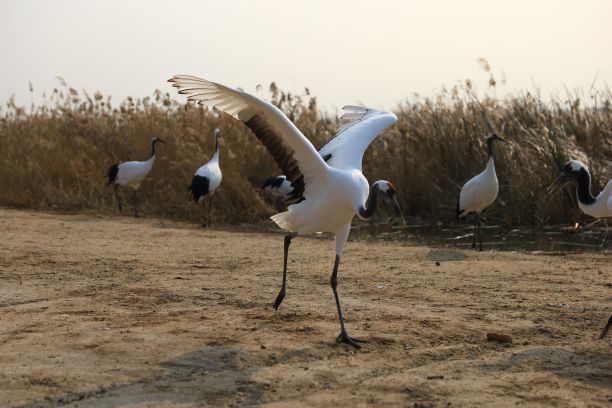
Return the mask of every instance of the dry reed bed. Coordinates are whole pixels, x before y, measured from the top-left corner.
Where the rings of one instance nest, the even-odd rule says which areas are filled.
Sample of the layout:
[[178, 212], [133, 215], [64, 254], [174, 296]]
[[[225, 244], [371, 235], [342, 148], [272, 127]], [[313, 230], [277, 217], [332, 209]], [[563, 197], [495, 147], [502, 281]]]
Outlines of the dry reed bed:
[[[195, 170], [210, 157], [212, 146], [212, 128], [222, 128], [221, 163], [224, 180], [216, 199], [215, 216], [224, 222], [259, 222], [274, 211], [259, 195], [258, 187], [265, 178], [278, 172], [276, 165], [248, 129], [233, 118], [196, 106], [177, 102], [167, 93], [156, 91], [152, 97], [128, 98], [118, 106], [112, 106], [109, 97], [78, 92], [64, 83], [40, 104], [27, 109], [9, 101], [0, 112], [0, 204], [40, 209], [115, 211], [114, 198], [102, 175], [112, 162], [130, 159], [143, 160], [150, 154], [149, 139], [156, 134], [168, 142], [160, 147], [157, 161], [149, 177], [141, 186], [140, 201], [146, 214], [183, 219], [199, 219], [202, 211], [189, 200], [186, 189]], [[546, 102], [527, 93], [499, 99], [488, 97], [477, 101], [469, 80], [464, 85], [440, 93], [434, 98], [414, 97], [397, 107], [398, 122], [371, 145], [364, 158], [364, 172], [371, 181], [381, 178], [392, 181], [398, 189], [400, 201], [407, 214], [436, 222], [453, 220], [460, 185], [483, 168], [486, 158], [484, 137], [487, 131], [483, 112], [509, 142], [497, 145], [497, 172], [501, 183], [499, 201], [488, 211], [488, 216], [498, 222], [523, 225], [580, 220], [573, 195], [567, 191], [550, 201], [543, 189], [555, 177], [568, 159], [577, 158], [587, 161], [594, 177], [594, 191], [598, 192], [612, 175], [612, 114], [610, 90], [591, 90], [589, 108], [577, 96]], [[316, 99], [307, 90], [301, 95], [282, 92], [272, 83], [268, 98], [288, 115], [318, 148], [332, 136], [339, 125], [338, 119], [318, 112]]]

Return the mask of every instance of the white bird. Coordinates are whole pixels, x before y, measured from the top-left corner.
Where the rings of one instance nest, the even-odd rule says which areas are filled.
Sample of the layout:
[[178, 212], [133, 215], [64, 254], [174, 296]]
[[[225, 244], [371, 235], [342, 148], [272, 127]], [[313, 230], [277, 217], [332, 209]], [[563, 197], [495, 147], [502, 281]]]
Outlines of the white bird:
[[[591, 185], [591, 176], [587, 167], [578, 160], [570, 160], [564, 167], [562, 172], [547, 189], [548, 193], [551, 194], [557, 190], [574, 181], [577, 183], [576, 194], [579, 208], [586, 214], [598, 219], [604, 219], [612, 217], [612, 179], [609, 180], [606, 186], [597, 197], [593, 197], [590, 189]], [[612, 315], [602, 331], [600, 338], [605, 337], [612, 325]]]
[[281, 175], [277, 176], [272, 176], [265, 180], [261, 187], [260, 191], [269, 193], [277, 199], [275, 204], [277, 211], [282, 211], [286, 206], [286, 202], [291, 200], [291, 194], [294, 189], [290, 181], [286, 177], [285, 175]]
[[496, 200], [499, 189], [498, 181], [495, 170], [493, 147], [494, 140], [503, 141], [505, 140], [493, 132], [487, 135], [488, 160], [485, 169], [480, 173], [465, 183], [460, 192], [457, 208], [457, 217], [462, 218], [471, 213], [475, 213], [474, 223], [473, 244], [473, 248], [476, 249], [476, 235], [478, 232], [479, 242], [479, 248], [482, 252], [481, 221], [479, 215]]
[[285, 175], [280, 175], [278, 176], [273, 176], [265, 180], [261, 187], [261, 190], [270, 192], [282, 197], [288, 197], [293, 191], [293, 187], [290, 181], [286, 177]]
[[108, 180], [108, 185], [114, 185], [114, 188], [119, 210], [122, 211], [122, 204], [118, 192], [118, 186], [130, 186], [133, 190], [133, 196], [134, 216], [138, 218], [136, 195], [141, 183], [146, 177], [151, 170], [155, 160], [156, 154], [156, 143], [160, 142], [165, 144], [165, 142], [158, 137], [151, 138], [152, 151], [151, 156], [147, 161], [129, 161], [118, 164], [113, 164], [108, 170], [105, 176]]
[[345, 108], [350, 112], [344, 117], [354, 120], [340, 129], [335, 138], [323, 150], [324, 155], [330, 155], [328, 164], [317, 152], [313, 145], [277, 107], [254, 96], [213, 82], [187, 75], [178, 75], [169, 80], [178, 89], [180, 94], [187, 94], [189, 100], [196, 101], [229, 114], [245, 123], [273, 156], [276, 162], [294, 188], [291, 194], [297, 202], [289, 206], [288, 210], [271, 217], [279, 226], [289, 232], [284, 239], [284, 264], [282, 285], [273, 307], [278, 308], [285, 296], [288, 249], [292, 238], [299, 235], [327, 232], [335, 234], [336, 257], [330, 282], [335, 299], [340, 326], [338, 340], [359, 348], [359, 340], [351, 338], [346, 331], [337, 290], [337, 275], [340, 258], [349, 234], [351, 221], [355, 215], [368, 220], [376, 210], [378, 194], [400, 211], [393, 186], [387, 181], [377, 181], [369, 189], [368, 182], [362, 173], [362, 157], [370, 142], [386, 128], [396, 122], [397, 118], [393, 113], [351, 106]]
[[[210, 161], [197, 170], [188, 189], [192, 194], [193, 198], [196, 203], [202, 202], [206, 196], [208, 196], [208, 226], [211, 225], [211, 218], [212, 196], [222, 181], [222, 175], [219, 163], [218, 138], [219, 129], [215, 127], [214, 132], [214, 152]], [[202, 226], [206, 227], [207, 225], [205, 221]]]

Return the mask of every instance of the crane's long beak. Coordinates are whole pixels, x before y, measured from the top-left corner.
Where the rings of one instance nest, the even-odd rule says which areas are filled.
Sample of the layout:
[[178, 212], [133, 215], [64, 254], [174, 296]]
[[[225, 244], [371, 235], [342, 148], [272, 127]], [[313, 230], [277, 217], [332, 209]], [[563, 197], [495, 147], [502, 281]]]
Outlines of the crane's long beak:
[[561, 187], [568, 181], [567, 177], [565, 173], [561, 173], [553, 182], [553, 183], [546, 188], [547, 193], [550, 194], [554, 193], [555, 191]]
[[401, 218], [403, 222], [404, 228], [406, 228], [406, 222], [400, 208], [399, 204], [395, 195], [394, 194], [392, 204], [397, 213]]

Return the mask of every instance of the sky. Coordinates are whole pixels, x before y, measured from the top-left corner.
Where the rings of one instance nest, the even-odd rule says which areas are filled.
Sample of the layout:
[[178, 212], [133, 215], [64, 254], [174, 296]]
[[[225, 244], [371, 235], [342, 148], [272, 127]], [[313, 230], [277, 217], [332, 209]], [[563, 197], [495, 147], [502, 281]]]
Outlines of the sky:
[[359, 103], [378, 108], [392, 108], [415, 93], [428, 97], [465, 79], [472, 79], [481, 90], [485, 90], [488, 77], [476, 61], [485, 57], [498, 81], [505, 77], [505, 84], [498, 83], [497, 96], [519, 91], [539, 89], [544, 96], [565, 94], [564, 88], [589, 90], [593, 82], [602, 87], [612, 79], [612, 0], [512, 0], [344, 1], [322, 0], [295, 1], [260, 0], [202, 1], [114, 0], [0, 0], [0, 105], [14, 95], [18, 103], [28, 104], [30, 100], [29, 82], [33, 83], [35, 100], [59, 85], [56, 76], [62, 76], [72, 88], [111, 95], [115, 104], [127, 96], [149, 96], [156, 89], [174, 94], [174, 90], [165, 81], [175, 74], [191, 74], [254, 93], [258, 84], [266, 86], [274, 80], [282, 90], [300, 93], [307, 86], [325, 110], [333, 110], [346, 104]]

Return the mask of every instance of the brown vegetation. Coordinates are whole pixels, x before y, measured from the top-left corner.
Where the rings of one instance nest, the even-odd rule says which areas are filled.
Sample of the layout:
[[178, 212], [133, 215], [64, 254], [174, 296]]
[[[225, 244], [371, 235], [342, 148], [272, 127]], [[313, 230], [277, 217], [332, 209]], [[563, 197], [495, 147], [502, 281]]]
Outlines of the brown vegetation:
[[[43, 103], [27, 109], [9, 101], [0, 116], [0, 204], [21, 207], [68, 210], [89, 209], [111, 212], [115, 207], [114, 198], [103, 177], [106, 168], [113, 162], [146, 158], [149, 153], [149, 140], [154, 134], [170, 142], [159, 148], [158, 160], [140, 192], [140, 202], [145, 213], [181, 219], [197, 219], [202, 216], [185, 191], [195, 170], [209, 159], [212, 149], [212, 128], [222, 128], [221, 157], [223, 182], [216, 199], [216, 218], [226, 222], [254, 222], [266, 218], [274, 210], [259, 196], [258, 187], [265, 178], [278, 172], [276, 165], [246, 127], [234, 119], [198, 106], [177, 102], [169, 93], [155, 92], [153, 96], [137, 99], [129, 97], [118, 106], [113, 106], [109, 97], [97, 93], [92, 96], [69, 87], [63, 82]], [[407, 214], [430, 220], [452, 220], [460, 185], [482, 169], [486, 158], [484, 138], [487, 129], [482, 111], [509, 142], [498, 146], [497, 168], [501, 186], [499, 200], [488, 213], [489, 217], [507, 224], [537, 224], [575, 220], [580, 217], [572, 193], [567, 191], [550, 202], [543, 188], [556, 177], [563, 164], [572, 157], [587, 161], [594, 177], [594, 191], [598, 192], [609, 178], [612, 167], [612, 112], [610, 91], [591, 89], [588, 108], [577, 95], [547, 102], [529, 93], [499, 99], [494, 97], [495, 78], [490, 77], [491, 96], [478, 100], [470, 81], [431, 98], [413, 97], [397, 107], [398, 122], [373, 143], [364, 157], [364, 172], [371, 181], [381, 178], [391, 180], [399, 190], [400, 202]], [[315, 98], [306, 90], [302, 96], [283, 92], [271, 84], [269, 99], [283, 110], [318, 148], [333, 135], [340, 120], [319, 113]]]

